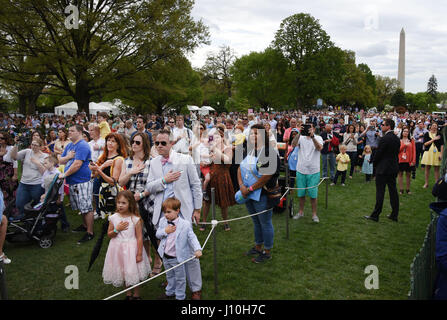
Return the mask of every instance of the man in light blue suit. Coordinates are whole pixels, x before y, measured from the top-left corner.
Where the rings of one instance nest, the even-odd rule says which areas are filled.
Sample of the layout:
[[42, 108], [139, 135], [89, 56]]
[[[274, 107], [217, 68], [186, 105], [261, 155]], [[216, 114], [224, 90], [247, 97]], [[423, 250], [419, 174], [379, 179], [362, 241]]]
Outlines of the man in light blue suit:
[[[154, 211], [152, 221], [155, 227], [158, 228], [161, 215], [161, 207], [164, 200], [174, 197], [181, 201], [181, 216], [187, 221], [195, 221], [196, 223], [200, 221], [200, 213], [202, 205], [202, 192], [201, 183], [195, 165], [191, 156], [175, 152], [172, 148], [175, 142], [170, 132], [162, 129], [157, 136], [155, 143], [159, 156], [151, 160], [150, 169], [145, 191], [147, 191], [155, 196], [154, 205]], [[186, 273], [189, 286], [193, 293], [192, 298], [200, 300], [202, 283], [199, 260], [195, 259], [185, 264]], [[160, 261], [157, 256], [153, 265], [156, 266]]]

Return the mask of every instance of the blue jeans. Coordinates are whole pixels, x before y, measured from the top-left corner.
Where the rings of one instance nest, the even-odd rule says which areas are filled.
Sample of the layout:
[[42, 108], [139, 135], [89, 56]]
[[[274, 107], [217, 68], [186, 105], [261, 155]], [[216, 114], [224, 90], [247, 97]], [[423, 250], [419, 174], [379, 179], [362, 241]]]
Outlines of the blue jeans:
[[332, 152], [327, 153], [329, 154], [322, 154], [323, 172], [323, 177], [329, 177], [328, 174], [328, 173], [327, 163], [329, 159], [330, 174], [330, 177], [333, 182], [335, 175], [335, 167], [336, 163], [335, 154]]
[[40, 184], [34, 185], [19, 183], [19, 185], [16, 194], [16, 206], [19, 212], [19, 217], [23, 217], [24, 215], [24, 206], [28, 203], [33, 200], [38, 203], [40, 200], [41, 195], [46, 191], [42, 188]]
[[[270, 210], [262, 214], [251, 217], [253, 221], [254, 225], [254, 231], [255, 241], [256, 245], [260, 245], [264, 244], [265, 249], [269, 250], [273, 247], [274, 231], [272, 220], [272, 212], [274, 211]], [[268, 203], [268, 199], [266, 195], [261, 195], [260, 201], [256, 201], [249, 199], [246, 203], [246, 208], [250, 214], [254, 214], [265, 210], [269, 208]]]

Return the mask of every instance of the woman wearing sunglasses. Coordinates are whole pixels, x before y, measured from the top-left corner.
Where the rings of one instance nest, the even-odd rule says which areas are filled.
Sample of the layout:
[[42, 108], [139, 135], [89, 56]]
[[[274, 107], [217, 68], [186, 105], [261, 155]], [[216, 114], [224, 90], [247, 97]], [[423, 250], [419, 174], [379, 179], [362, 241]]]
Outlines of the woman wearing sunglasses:
[[[131, 138], [131, 148], [129, 157], [125, 159], [123, 168], [119, 180], [119, 185], [126, 186], [126, 190], [132, 191], [135, 199], [139, 205], [139, 210], [140, 214], [145, 220], [150, 221], [152, 220], [154, 198], [148, 191], [144, 191], [149, 173], [151, 157], [150, 158], [151, 148], [147, 135], [144, 133], [138, 132]], [[147, 232], [145, 225], [143, 225], [143, 231], [144, 239], [143, 243], [151, 264], [152, 262], [150, 251], [150, 244], [149, 237], [146, 236]], [[159, 273], [161, 268], [161, 261], [158, 266], [154, 266], [153, 271], [154, 275]], [[147, 217], [144, 217], [145, 213], [147, 213]]]
[[[39, 202], [41, 195], [45, 192], [41, 185], [43, 172], [45, 171], [43, 164], [44, 159], [48, 157], [48, 154], [42, 152], [41, 149], [44, 145], [44, 143], [41, 139], [36, 137], [31, 141], [31, 149], [26, 149], [19, 151], [17, 145], [12, 148], [10, 156], [12, 160], [22, 160], [22, 173], [20, 182], [17, 190], [16, 205], [20, 214], [12, 219], [21, 219], [24, 215], [24, 205], [33, 200]], [[16, 137], [16, 143], [18, 140]]]
[[106, 214], [114, 213], [116, 206], [114, 196], [116, 196], [117, 191], [115, 187], [119, 180], [123, 167], [124, 160], [127, 156], [127, 147], [124, 139], [119, 133], [109, 133], [105, 139], [105, 147], [103, 152], [96, 163], [92, 162], [89, 167], [91, 170], [94, 177], [98, 177], [101, 184], [99, 194], [100, 194], [99, 201], [99, 208], [101, 216], [104, 220]]

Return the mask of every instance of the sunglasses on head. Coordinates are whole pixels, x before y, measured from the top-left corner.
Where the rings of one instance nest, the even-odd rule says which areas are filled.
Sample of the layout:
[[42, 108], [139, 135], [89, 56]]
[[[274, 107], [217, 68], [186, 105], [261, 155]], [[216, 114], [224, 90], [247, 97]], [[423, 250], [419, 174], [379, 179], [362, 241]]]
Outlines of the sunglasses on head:
[[168, 142], [164, 141], [159, 142], [161, 141], [157, 141], [156, 140], [155, 145], [158, 146], [161, 144], [162, 146], [166, 146], [168, 144], [166, 143]]
[[141, 143], [141, 141], [134, 140], [133, 142], [132, 140], [132, 144], [140, 145]]

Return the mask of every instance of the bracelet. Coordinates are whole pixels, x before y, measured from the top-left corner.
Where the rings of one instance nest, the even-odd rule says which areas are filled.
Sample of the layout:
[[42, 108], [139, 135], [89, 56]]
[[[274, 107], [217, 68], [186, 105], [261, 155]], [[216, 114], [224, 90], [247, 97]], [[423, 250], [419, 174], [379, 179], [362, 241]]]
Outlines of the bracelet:
[[144, 194], [142, 191], [140, 194], [140, 199], [144, 198]]
[[114, 228], [113, 232], [117, 234], [120, 232], [115, 229], [117, 228]]
[[162, 177], [162, 181], [164, 184], [168, 184], [167, 183], [164, 177]]

